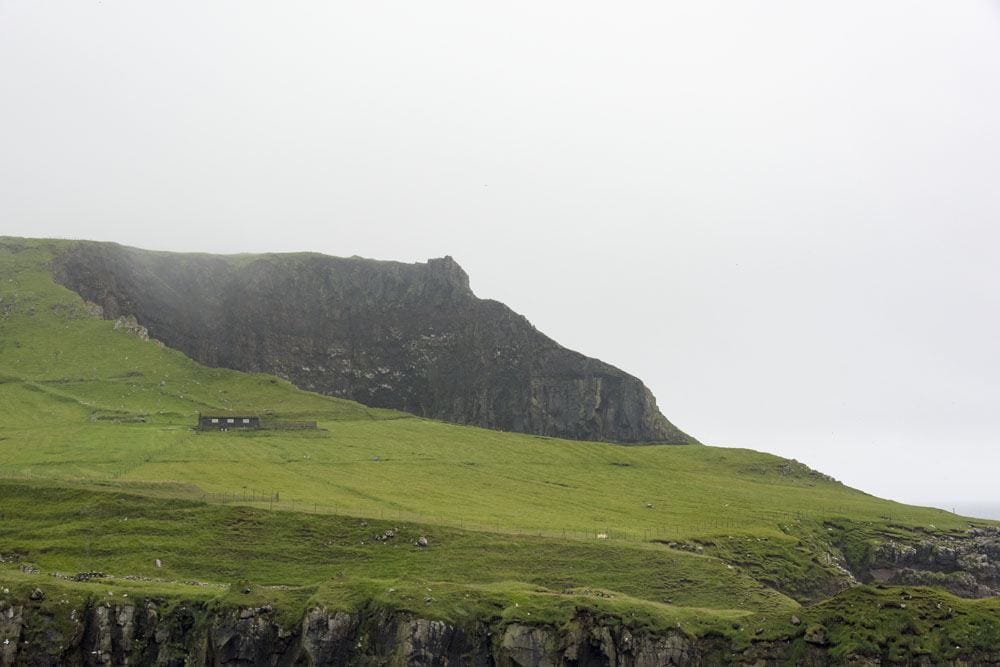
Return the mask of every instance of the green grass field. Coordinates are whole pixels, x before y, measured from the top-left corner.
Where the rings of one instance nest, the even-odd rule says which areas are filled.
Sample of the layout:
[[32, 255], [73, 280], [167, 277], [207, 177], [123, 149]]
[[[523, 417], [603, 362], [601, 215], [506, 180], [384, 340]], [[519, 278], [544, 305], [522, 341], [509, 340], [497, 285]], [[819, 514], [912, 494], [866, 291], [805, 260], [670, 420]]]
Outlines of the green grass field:
[[[95, 315], [77, 295], [54, 283], [47, 266], [61, 242], [0, 238], [0, 495], [3, 523], [0, 553], [51, 572], [97, 571], [154, 578], [172, 594], [183, 594], [186, 580], [222, 585], [248, 579], [294, 607], [319, 600], [334, 607], [371, 600], [447, 619], [478, 615], [558, 620], [580, 605], [652, 626], [737, 627], [737, 619], [788, 612], [817, 599], [816, 584], [842, 576], [830, 561], [829, 521], [848, 522], [861, 535], [962, 531], [970, 520], [937, 510], [901, 505], [853, 490], [789, 460], [748, 450], [701, 446], [630, 446], [568, 441], [445, 424], [304, 392], [277, 378], [202, 367], [175, 351], [120, 330]], [[236, 410], [319, 422], [320, 430], [201, 433], [192, 430], [199, 411]], [[955, 602], [991, 616], [997, 607]], [[392, 527], [399, 534], [384, 543], [372, 538]], [[202, 587], [197, 595], [224, 596], [223, 589]], [[19, 572], [3, 571], [11, 585], [20, 585]], [[412, 544], [421, 534], [431, 541], [425, 550]]]

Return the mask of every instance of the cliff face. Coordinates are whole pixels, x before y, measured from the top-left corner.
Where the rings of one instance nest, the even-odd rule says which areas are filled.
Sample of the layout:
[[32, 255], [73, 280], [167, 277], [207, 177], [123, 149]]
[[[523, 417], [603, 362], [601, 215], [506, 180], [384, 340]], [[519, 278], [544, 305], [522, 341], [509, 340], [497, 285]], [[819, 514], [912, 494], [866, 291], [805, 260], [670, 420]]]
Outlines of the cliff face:
[[656, 633], [630, 628], [615, 619], [603, 620], [583, 612], [561, 626], [473, 622], [460, 626], [403, 612], [369, 609], [353, 614], [314, 606], [297, 622], [284, 621], [271, 606], [218, 609], [202, 603], [144, 599], [128, 603], [90, 598], [81, 607], [35, 601], [0, 601], [0, 667], [23, 665], [49, 666], [148, 665], [164, 666], [199, 665], [222, 667], [239, 665], [292, 666], [406, 665], [411, 667], [461, 665], [482, 667], [683, 667], [790, 665], [813, 667], [832, 664], [941, 666], [1000, 665], [1000, 651], [996, 646], [958, 647], [934, 654], [905, 652], [887, 645], [868, 654], [843, 654], [820, 627], [790, 631], [781, 637], [738, 642], [721, 635], [694, 637], [679, 629]]
[[0, 600], [0, 666], [195, 665], [303, 665], [328, 666], [373, 665], [512, 667], [570, 666], [637, 667], [782, 664], [829, 665], [829, 654], [820, 646], [793, 649], [787, 641], [763, 642], [741, 651], [722, 639], [692, 639], [679, 630], [661, 635], [633, 632], [616, 623], [607, 625], [583, 614], [563, 628], [517, 624], [491, 626], [480, 622], [461, 627], [440, 621], [378, 611], [354, 614], [318, 608], [308, 610], [299, 624], [285, 625], [271, 607], [213, 610], [197, 603], [163, 608], [162, 601], [106, 602], [90, 601], [83, 609], [53, 609], [41, 602], [9, 603]]
[[661, 414], [650, 391], [638, 379], [600, 361], [563, 348], [534, 328], [527, 320], [499, 302], [479, 299], [471, 291], [467, 275], [451, 257], [410, 264], [308, 254], [233, 256], [157, 253], [103, 243], [79, 242], [57, 258], [52, 269], [58, 281], [103, 308], [106, 319], [132, 315], [155, 338], [204, 364], [278, 375], [305, 389], [452, 422], [551, 436], [630, 443], [645, 442], [694, 443]]
[[918, 543], [908, 544], [890, 539], [875, 545], [860, 554], [862, 563], [849, 563], [857, 573], [858, 578], [867, 583], [874, 582], [898, 585], [933, 586], [944, 588], [958, 597], [973, 598], [988, 598], [1000, 596], [1000, 528], [970, 528], [965, 537], [928, 535]]

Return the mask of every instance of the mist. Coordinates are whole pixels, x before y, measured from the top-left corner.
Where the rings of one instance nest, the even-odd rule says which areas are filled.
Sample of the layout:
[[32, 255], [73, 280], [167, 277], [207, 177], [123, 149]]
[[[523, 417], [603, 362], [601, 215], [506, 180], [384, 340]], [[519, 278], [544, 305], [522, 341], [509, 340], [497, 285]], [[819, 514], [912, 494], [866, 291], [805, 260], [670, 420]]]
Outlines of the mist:
[[645, 380], [668, 419], [707, 444], [759, 449], [791, 457], [871, 493], [912, 503], [995, 513], [1000, 423], [1000, 262], [1000, 123], [1000, 5], [986, 0], [944, 3], [915, 0], [796, 2], [467, 3], [33, 2], [2, 0], [0, 15], [0, 234], [106, 240], [153, 249], [233, 253], [304, 250], [410, 261], [451, 254], [469, 273], [477, 295], [505, 302], [562, 344], [616, 365]]

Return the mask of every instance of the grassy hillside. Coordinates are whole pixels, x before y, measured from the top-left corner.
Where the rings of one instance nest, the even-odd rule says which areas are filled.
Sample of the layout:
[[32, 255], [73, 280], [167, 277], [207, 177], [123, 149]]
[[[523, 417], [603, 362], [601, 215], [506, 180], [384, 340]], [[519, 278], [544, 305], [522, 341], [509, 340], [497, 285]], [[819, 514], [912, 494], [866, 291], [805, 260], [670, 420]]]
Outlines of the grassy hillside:
[[[50, 572], [98, 571], [159, 578], [165, 586], [192, 579], [223, 584], [240, 579], [302, 591], [300, 598], [336, 604], [400, 592], [391, 603], [448, 618], [482, 612], [552, 618], [580, 603], [643, 618], [651, 625], [685, 623], [733, 629], [733, 619], [793, 610], [843, 588], [838, 548], [863, 548], [872, 535], [959, 534], [970, 521], [942, 511], [900, 505], [849, 488], [790, 460], [746, 450], [700, 446], [625, 446], [567, 441], [444, 424], [301, 391], [279, 378], [207, 368], [100, 317], [75, 294], [54, 283], [46, 267], [62, 242], [2, 238], [0, 242], [0, 476], [3, 528], [0, 553]], [[198, 412], [224, 409], [319, 421], [320, 431], [199, 433], [191, 430]], [[855, 544], [835, 546], [830, 535], [847, 524]], [[975, 614], [996, 615], [996, 606], [974, 607]], [[384, 542], [373, 539], [392, 527], [398, 535]], [[430, 537], [429, 549], [412, 546], [419, 535]]]
[[[483, 619], [558, 624], [580, 611], [625, 622], [635, 631], [680, 627], [694, 637], [710, 633], [728, 637], [737, 646], [770, 640], [806, 643], [807, 634], [819, 628], [830, 636], [833, 656], [881, 655], [904, 662], [915, 654], [951, 658], [995, 647], [1000, 639], [1000, 599], [964, 600], [932, 589], [907, 587], [854, 588], [814, 606], [804, 607], [712, 557], [662, 548], [473, 532], [435, 526], [218, 505], [75, 488], [55, 488], [48, 482], [0, 482], [0, 517], [5, 527], [2, 556], [38, 567], [56, 579], [0, 568], [0, 586], [22, 598], [40, 583], [51, 596], [77, 606], [90, 599], [153, 597], [163, 603], [200, 602], [218, 606], [276, 604], [291, 622], [308, 606], [347, 611], [373, 607], [459, 623]], [[119, 574], [77, 584], [64, 575], [95, 570]], [[430, 537], [427, 549], [414, 545], [419, 536]], [[396, 534], [386, 541], [372, 539], [388, 530]], [[793, 613], [802, 623], [789, 625]]]
[[[6, 527], [3, 546], [7, 553], [33, 554], [33, 564], [48, 572], [106, 571], [177, 581], [233, 582], [244, 578], [265, 586], [309, 587], [323, 582], [345, 584], [384, 582], [384, 587], [452, 586], [461, 591], [510, 588], [539, 593], [537, 614], [544, 614], [545, 599], [571, 589], [591, 587], [646, 601], [643, 608], [676, 617], [693, 615], [680, 607], [699, 607], [723, 618], [742, 616], [754, 610], [796, 609], [797, 603], [712, 558], [660, 548], [474, 532], [437, 526], [254, 509], [71, 488], [54, 488], [45, 483], [0, 482], [0, 495]], [[440, 615], [451, 605], [443, 600], [430, 610]], [[427, 549], [414, 544], [421, 535], [430, 540]], [[373, 539], [389, 530], [396, 534], [387, 540]], [[607, 568], [609, 557], [619, 566]]]
[[[280, 494], [281, 501], [366, 515], [406, 513], [451, 521], [529, 530], [661, 530], [687, 536], [737, 526], [744, 530], [775, 531], [780, 523], [800, 516], [819, 517], [841, 514], [873, 521], [891, 516], [909, 523], [959, 527], [965, 523], [950, 514], [885, 502], [843, 486], [784, 459], [751, 451], [702, 447], [626, 447], [508, 434], [429, 421], [298, 390], [276, 378], [201, 367], [178, 353], [121, 330], [89, 313], [78, 296], [53, 283], [45, 268], [54, 243], [38, 243], [14, 253], [9, 240], [0, 247], [0, 401], [3, 408], [3, 472], [9, 476], [178, 483], [210, 492], [243, 493], [243, 487]], [[318, 420], [323, 430], [315, 432], [196, 433], [191, 429], [198, 411], [236, 409]]]

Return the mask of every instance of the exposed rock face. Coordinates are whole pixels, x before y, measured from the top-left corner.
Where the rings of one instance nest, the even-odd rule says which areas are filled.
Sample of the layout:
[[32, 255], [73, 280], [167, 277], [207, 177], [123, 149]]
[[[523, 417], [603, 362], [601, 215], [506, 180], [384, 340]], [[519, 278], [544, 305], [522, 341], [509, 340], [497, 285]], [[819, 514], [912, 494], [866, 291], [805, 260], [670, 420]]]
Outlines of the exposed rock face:
[[[722, 637], [692, 638], [679, 630], [658, 634], [635, 632], [615, 622], [607, 625], [584, 613], [562, 628], [514, 623], [502, 627], [477, 623], [467, 627], [390, 612], [352, 613], [315, 608], [308, 610], [300, 623], [285, 626], [270, 607], [212, 611], [200, 605], [160, 608], [150, 600], [132, 604], [92, 601], [83, 609], [47, 609], [31, 604], [0, 604], [0, 667], [15, 665], [57, 666], [150, 665], [159, 667], [189, 665], [333, 666], [374, 665], [501, 667], [704, 667], [719, 665], [756, 666], [794, 664], [808, 667], [843, 663], [831, 654], [824, 627], [810, 628], [804, 641], [768, 640], [737, 646]], [[904, 663], [922, 666], [1000, 664], [1000, 651], [966, 651], [954, 660], [938, 661], [924, 654]], [[847, 661], [851, 664], [885, 664], [875, 659]]]
[[930, 536], [914, 546], [890, 541], [882, 543], [874, 550], [872, 562], [863, 574], [865, 579], [896, 584], [938, 586], [946, 589], [958, 596], [970, 598], [984, 598], [1000, 595], [1000, 528], [971, 528], [964, 538]]
[[305, 389], [458, 423], [551, 436], [630, 443], [645, 442], [694, 443], [658, 411], [654, 397], [641, 381], [605, 363], [561, 347], [500, 302], [478, 299], [471, 291], [466, 273], [449, 257], [411, 264], [309, 254], [238, 256], [156, 253], [102, 243], [80, 242], [58, 258], [53, 267], [55, 279], [102, 308], [103, 317], [128, 323], [130, 330], [153, 337], [207, 365], [276, 374]]
[[0, 604], [0, 666], [5, 667], [14, 664], [18, 654], [21, 634], [24, 623], [23, 614], [23, 605], [10, 605]]

